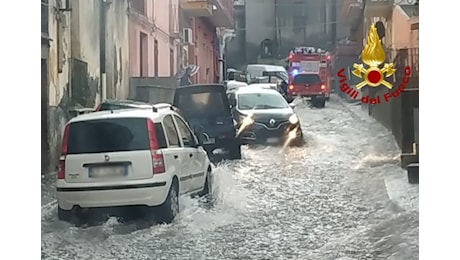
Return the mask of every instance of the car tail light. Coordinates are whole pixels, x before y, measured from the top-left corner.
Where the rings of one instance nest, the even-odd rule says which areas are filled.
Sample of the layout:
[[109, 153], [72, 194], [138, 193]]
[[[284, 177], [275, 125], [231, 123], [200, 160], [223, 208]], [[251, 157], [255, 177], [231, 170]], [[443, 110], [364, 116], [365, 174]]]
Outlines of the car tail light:
[[150, 147], [151, 155], [152, 160], [153, 174], [164, 173], [165, 171], [164, 158], [162, 153], [159, 149], [158, 141], [157, 138], [153, 121], [149, 119], [147, 121], [147, 126], [149, 138]]
[[324, 85], [325, 84], [321, 85], [321, 89], [323, 90], [327, 87]]
[[60, 179], [65, 179], [65, 161], [67, 153], [68, 145], [68, 141], [69, 129], [70, 125], [69, 124], [65, 126], [64, 134], [63, 136], [61, 150], [61, 155], [59, 159], [59, 165], [57, 178]]
[[294, 85], [289, 85], [289, 89], [292, 90], [294, 89]]

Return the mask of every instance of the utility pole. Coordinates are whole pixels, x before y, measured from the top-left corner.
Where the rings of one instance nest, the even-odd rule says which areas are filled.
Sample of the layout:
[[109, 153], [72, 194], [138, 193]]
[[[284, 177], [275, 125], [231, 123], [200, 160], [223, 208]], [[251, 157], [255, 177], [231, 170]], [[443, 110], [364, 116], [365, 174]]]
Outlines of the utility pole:
[[223, 83], [225, 79], [225, 54], [224, 56], [225, 51], [226, 43], [230, 40], [235, 37], [235, 31], [232, 29], [220, 28], [216, 28], [217, 33], [219, 40], [219, 64], [220, 62], [219, 71], [219, 83]]

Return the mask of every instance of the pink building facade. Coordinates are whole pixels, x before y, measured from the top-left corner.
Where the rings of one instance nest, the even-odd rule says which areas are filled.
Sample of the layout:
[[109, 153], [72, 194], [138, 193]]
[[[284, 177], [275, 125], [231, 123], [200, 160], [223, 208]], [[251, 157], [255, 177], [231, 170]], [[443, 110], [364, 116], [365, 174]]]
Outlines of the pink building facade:
[[178, 66], [178, 49], [180, 45], [179, 39], [177, 36], [179, 32], [178, 21], [178, 10], [179, 0], [130, 0], [128, 11], [129, 17], [129, 22], [128, 26], [129, 34], [129, 73], [131, 77], [167, 77], [172, 76], [177, 72]]
[[219, 69], [220, 65], [219, 60], [219, 38], [216, 32], [216, 28], [233, 28], [234, 24], [233, 11], [233, 0], [181, 0], [180, 3], [186, 19], [184, 27], [192, 29], [193, 33], [192, 38], [192, 42], [188, 47], [188, 64], [197, 64], [200, 68], [193, 80], [194, 83], [214, 83], [219, 82]]

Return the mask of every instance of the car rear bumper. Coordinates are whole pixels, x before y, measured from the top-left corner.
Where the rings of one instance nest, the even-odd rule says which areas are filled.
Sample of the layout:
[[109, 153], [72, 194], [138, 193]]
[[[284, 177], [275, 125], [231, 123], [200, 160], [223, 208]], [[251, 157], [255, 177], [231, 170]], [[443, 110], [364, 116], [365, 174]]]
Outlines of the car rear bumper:
[[242, 143], [247, 144], [272, 144], [274, 145], [283, 144], [289, 136], [289, 132], [297, 128], [296, 136], [300, 136], [302, 131], [299, 124], [294, 125], [289, 123], [287, 123], [277, 128], [268, 128], [260, 124], [254, 124], [249, 127], [243, 131], [240, 135], [239, 139], [240, 139]]
[[155, 182], [138, 184], [126, 185], [101, 186], [81, 187], [57, 187], [57, 200], [60, 208], [66, 210], [70, 210], [77, 206], [84, 208], [115, 207], [116, 206], [132, 206], [136, 205], [155, 206], [161, 205], [165, 200], [169, 190], [170, 182], [163, 181], [161, 182]]
[[326, 93], [322, 92], [293, 92], [288, 94], [289, 97], [294, 97], [298, 96], [305, 97], [325, 97], [326, 95]]

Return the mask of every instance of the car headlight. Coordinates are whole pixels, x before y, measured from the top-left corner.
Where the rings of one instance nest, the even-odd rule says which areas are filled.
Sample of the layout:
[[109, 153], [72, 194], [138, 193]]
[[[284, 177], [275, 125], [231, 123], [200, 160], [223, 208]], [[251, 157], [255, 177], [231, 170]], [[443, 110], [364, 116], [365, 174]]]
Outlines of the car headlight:
[[292, 124], [297, 124], [299, 121], [298, 116], [297, 118], [296, 114], [293, 114], [293, 115], [289, 117], [289, 122]]

